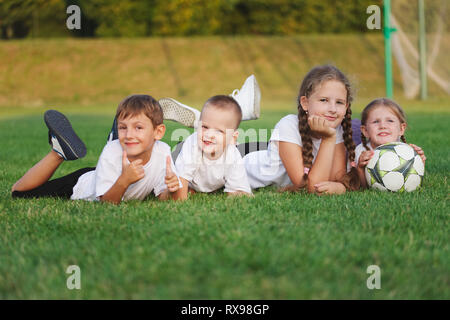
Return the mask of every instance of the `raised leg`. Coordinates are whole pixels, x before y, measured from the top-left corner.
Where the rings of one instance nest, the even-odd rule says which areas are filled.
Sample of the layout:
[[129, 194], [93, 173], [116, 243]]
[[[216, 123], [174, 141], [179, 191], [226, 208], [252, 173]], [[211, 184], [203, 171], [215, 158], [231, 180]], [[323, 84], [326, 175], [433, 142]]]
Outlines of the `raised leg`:
[[37, 163], [24, 174], [12, 187], [11, 191], [25, 191], [33, 189], [43, 184], [49, 180], [59, 166], [64, 160], [58, 153], [53, 150]]

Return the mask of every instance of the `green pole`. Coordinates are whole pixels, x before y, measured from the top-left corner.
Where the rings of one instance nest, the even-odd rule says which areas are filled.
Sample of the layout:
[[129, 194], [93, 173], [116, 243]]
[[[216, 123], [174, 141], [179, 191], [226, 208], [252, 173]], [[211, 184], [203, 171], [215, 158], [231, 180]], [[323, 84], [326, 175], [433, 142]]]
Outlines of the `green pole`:
[[421, 88], [420, 93], [422, 101], [423, 100], [427, 99], [427, 84], [426, 61], [426, 44], [425, 21], [425, 7], [424, 0], [418, 0], [419, 30], [419, 45], [420, 57], [419, 62], [420, 78]]
[[383, 12], [384, 24], [384, 31], [385, 57], [385, 71], [386, 93], [387, 98], [393, 98], [393, 87], [392, 66], [391, 42], [390, 35], [392, 31], [393, 31], [390, 26], [390, 10], [391, 12], [390, 0], [384, 0]]

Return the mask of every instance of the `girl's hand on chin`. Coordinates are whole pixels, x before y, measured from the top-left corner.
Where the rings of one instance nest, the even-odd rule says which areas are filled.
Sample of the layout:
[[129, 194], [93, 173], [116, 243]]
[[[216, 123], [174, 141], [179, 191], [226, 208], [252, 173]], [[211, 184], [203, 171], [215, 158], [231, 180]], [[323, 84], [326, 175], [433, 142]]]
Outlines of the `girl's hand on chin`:
[[308, 123], [312, 131], [317, 134], [324, 138], [328, 138], [333, 137], [336, 135], [336, 129], [331, 127], [329, 123], [326, 119], [316, 115], [312, 115], [308, 117]]

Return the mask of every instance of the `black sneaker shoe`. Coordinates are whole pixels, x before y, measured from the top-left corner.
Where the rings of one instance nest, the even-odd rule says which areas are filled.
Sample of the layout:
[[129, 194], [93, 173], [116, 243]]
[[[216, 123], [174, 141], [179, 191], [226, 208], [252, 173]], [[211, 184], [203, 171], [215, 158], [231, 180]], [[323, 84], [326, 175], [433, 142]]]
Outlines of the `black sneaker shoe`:
[[86, 146], [77, 135], [73, 129], [68, 119], [61, 113], [55, 110], [47, 110], [44, 115], [44, 120], [49, 130], [49, 142], [52, 146], [53, 150], [66, 160], [75, 160], [84, 157], [86, 154]]
[[118, 138], [118, 133], [117, 120], [118, 119], [114, 118], [113, 124], [109, 135], [108, 136], [107, 142], [108, 142], [119, 139]]

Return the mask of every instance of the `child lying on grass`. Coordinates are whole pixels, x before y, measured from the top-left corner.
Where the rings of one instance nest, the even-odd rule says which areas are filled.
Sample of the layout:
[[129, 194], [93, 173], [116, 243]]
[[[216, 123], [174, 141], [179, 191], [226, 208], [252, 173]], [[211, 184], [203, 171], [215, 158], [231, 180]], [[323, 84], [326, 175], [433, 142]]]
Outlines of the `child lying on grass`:
[[[374, 149], [383, 144], [399, 141], [406, 143], [404, 135], [407, 125], [405, 113], [401, 107], [397, 103], [390, 99], [386, 98], [378, 98], [369, 103], [362, 112], [361, 127], [361, 137], [362, 143], [357, 146], [355, 150], [355, 160], [358, 165], [357, 170], [360, 180], [362, 188], [368, 188], [365, 174], [365, 168], [374, 154]], [[420, 156], [425, 165], [426, 157], [421, 148], [413, 144], [410, 144]]]
[[[181, 199], [187, 198], [188, 192], [212, 192], [224, 187], [224, 191], [229, 195], [251, 195], [252, 193], [247, 177], [242, 157], [236, 146], [238, 134], [238, 128], [242, 118], [241, 108], [234, 98], [226, 95], [217, 95], [208, 99], [202, 108], [198, 130], [191, 135], [187, 137], [177, 158], [175, 164], [183, 186], [180, 192]], [[183, 107], [179, 105], [180, 113]]]
[[171, 156], [170, 147], [163, 142], [159, 141], [164, 135], [163, 112], [158, 102], [149, 95], [132, 95], [123, 100], [119, 105], [116, 113], [119, 139], [107, 143], [100, 156], [96, 168], [84, 168], [58, 179], [49, 180], [58, 167], [66, 160], [74, 160], [84, 157], [86, 153], [86, 148], [84, 144], [74, 131], [70, 123], [64, 115], [54, 110], [47, 111], [44, 116], [45, 122], [49, 130], [49, 139], [52, 149], [44, 158], [25, 173], [12, 187], [12, 197], [20, 198], [60, 197], [75, 200], [79, 199], [103, 201], [119, 204], [122, 200], [138, 199], [142, 200], [152, 192], [161, 200], [180, 198], [181, 186]]
[[[189, 192], [213, 192], [222, 188], [229, 195], [252, 195], [241, 154], [236, 147], [238, 134], [237, 130], [241, 121], [258, 119], [260, 112], [260, 103], [261, 95], [259, 86], [254, 75], [250, 75], [245, 81], [240, 90], [236, 89], [231, 95], [217, 95], [207, 100], [201, 112], [196, 109], [181, 103], [171, 98], [163, 98], [159, 100], [163, 111], [165, 120], [172, 120], [189, 127], [193, 127], [198, 130], [186, 139], [182, 145], [180, 154], [176, 158], [175, 164], [183, 186], [178, 194], [181, 199], [186, 199]], [[117, 123], [115, 119], [108, 139], [113, 141], [118, 137], [117, 128]]]

